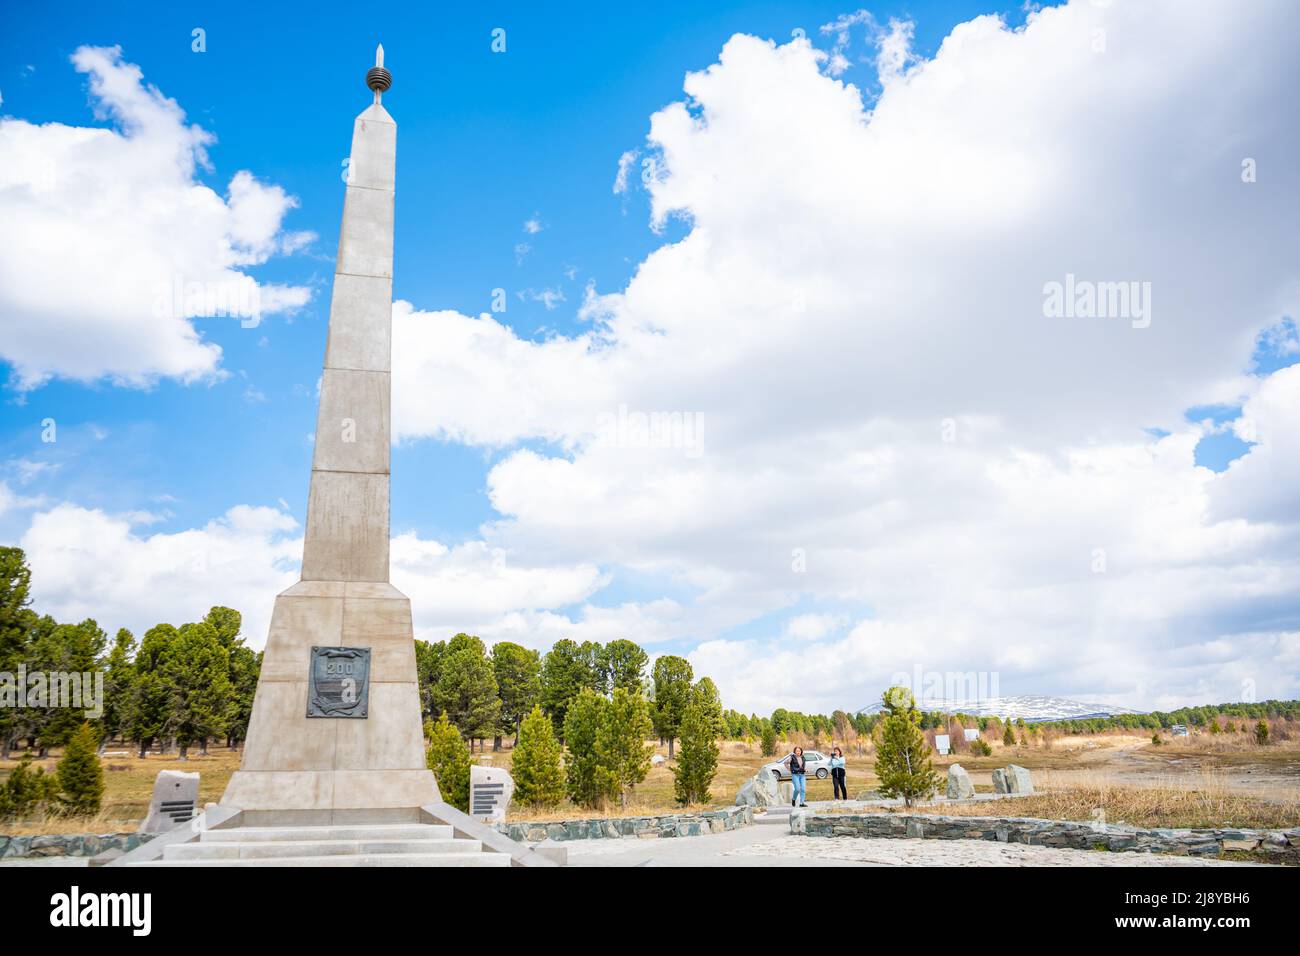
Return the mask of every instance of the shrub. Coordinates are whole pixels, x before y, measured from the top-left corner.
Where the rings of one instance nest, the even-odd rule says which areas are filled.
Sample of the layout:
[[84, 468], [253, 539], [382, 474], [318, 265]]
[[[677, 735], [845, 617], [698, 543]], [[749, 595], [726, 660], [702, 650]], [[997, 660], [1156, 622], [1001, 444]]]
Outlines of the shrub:
[[97, 754], [99, 736], [89, 723], [83, 723], [69, 740], [64, 753], [57, 766], [58, 785], [61, 790], [60, 804], [68, 814], [80, 816], [94, 816], [101, 808], [105, 786], [102, 766]]
[[564, 724], [564, 738], [566, 749], [566, 786], [569, 797], [577, 805], [589, 808], [600, 808], [611, 794], [608, 789], [609, 780], [600, 773], [600, 763], [597, 753], [597, 741], [604, 712], [609, 702], [589, 688], [583, 688], [569, 704]]
[[[653, 748], [646, 745], [646, 739], [654, 731], [649, 708], [639, 691], [619, 687], [614, 689], [612, 696], [603, 706], [595, 744], [595, 750], [602, 791], [611, 796], [618, 796], [622, 806], [626, 807], [628, 793], [645, 778], [649, 770]], [[706, 708], [705, 713], [711, 731], [716, 729], [716, 712]]]
[[552, 722], [536, 704], [523, 721], [518, 732], [518, 741], [514, 749], [511, 770], [515, 786], [515, 800], [537, 807], [552, 807], [563, 801], [565, 794], [565, 781], [562, 760], [562, 747], [555, 734]]
[[921, 716], [916, 708], [914, 697], [905, 687], [891, 687], [881, 698], [889, 713], [879, 725], [875, 771], [880, 781], [879, 791], [886, 796], [903, 797], [906, 806], [911, 807], [917, 799], [928, 799], [938, 787], [938, 775], [933, 769], [930, 759], [932, 752], [920, 727]]
[[434, 773], [443, 800], [464, 812], [468, 812], [471, 757], [467, 746], [458, 729], [452, 725], [444, 712], [437, 722], [428, 727], [430, 740], [427, 756], [427, 766]]
[[677, 762], [673, 768], [675, 798], [682, 804], [709, 802], [711, 797], [709, 789], [717, 770], [719, 750], [713, 735], [707, 702], [697, 699], [689, 703], [683, 716], [680, 728], [681, 751]]
[[32, 768], [32, 755], [24, 754], [3, 784], [0, 784], [0, 819], [8, 820], [29, 816], [55, 797], [58, 791], [57, 778], [46, 774], [43, 768]]

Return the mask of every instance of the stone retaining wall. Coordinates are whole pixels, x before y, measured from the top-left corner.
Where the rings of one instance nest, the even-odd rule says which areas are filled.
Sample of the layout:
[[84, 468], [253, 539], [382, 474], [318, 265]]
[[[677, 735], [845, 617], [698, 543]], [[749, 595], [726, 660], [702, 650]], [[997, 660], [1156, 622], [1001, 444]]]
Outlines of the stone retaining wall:
[[753, 807], [734, 807], [718, 811], [618, 818], [611, 817], [545, 822], [497, 823], [494, 828], [514, 840], [535, 843], [548, 839], [558, 841], [610, 838], [664, 838], [696, 836], [733, 830], [753, 823]]
[[1300, 828], [1277, 831], [1226, 828], [1206, 829], [1137, 828], [1095, 825], [1080, 822], [1011, 817], [969, 817], [922, 814], [825, 814], [792, 813], [791, 833], [820, 837], [961, 839], [977, 839], [1057, 847], [1217, 856], [1222, 850], [1259, 850], [1272, 853], [1300, 855]]
[[68, 856], [79, 857], [91, 857], [111, 849], [132, 850], [148, 838], [136, 833], [116, 833], [112, 834], [74, 834], [15, 836], [0, 835], [0, 859], [54, 857]]

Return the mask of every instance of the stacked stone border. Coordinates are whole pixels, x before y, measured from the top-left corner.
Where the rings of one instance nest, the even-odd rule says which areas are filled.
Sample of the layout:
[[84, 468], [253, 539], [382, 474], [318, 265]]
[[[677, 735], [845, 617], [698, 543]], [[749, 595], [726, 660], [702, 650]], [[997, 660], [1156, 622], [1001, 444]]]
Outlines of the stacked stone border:
[[92, 857], [110, 850], [130, 851], [152, 838], [152, 834], [144, 835], [137, 833], [113, 833], [109, 834], [73, 834], [12, 836], [0, 834], [0, 859], [59, 857]]
[[1275, 831], [1236, 828], [1188, 829], [1156, 828], [1148, 829], [1022, 817], [973, 817], [924, 814], [827, 814], [795, 813], [791, 815], [790, 832], [815, 837], [953, 839], [985, 840], [1053, 847], [1206, 856], [1216, 856], [1227, 849], [1300, 855], [1300, 827]]
[[668, 838], [697, 836], [734, 830], [753, 823], [753, 807], [744, 806], [714, 811], [619, 818], [609, 817], [543, 822], [511, 822], [493, 824], [496, 830], [516, 841], [535, 843], [546, 840], [561, 841], [613, 838]]

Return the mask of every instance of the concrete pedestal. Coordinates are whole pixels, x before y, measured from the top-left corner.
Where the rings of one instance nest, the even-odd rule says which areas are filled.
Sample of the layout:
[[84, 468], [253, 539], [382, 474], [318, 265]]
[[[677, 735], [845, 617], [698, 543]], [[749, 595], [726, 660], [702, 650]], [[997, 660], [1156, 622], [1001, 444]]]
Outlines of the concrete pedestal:
[[[440, 799], [432, 773], [426, 770], [409, 600], [388, 583], [303, 581], [277, 597], [241, 768], [231, 779], [221, 803], [244, 810], [250, 825], [277, 825], [403, 822], [417, 819], [419, 807]], [[307, 718], [311, 646], [369, 647], [371, 651], [370, 706], [367, 718]]]

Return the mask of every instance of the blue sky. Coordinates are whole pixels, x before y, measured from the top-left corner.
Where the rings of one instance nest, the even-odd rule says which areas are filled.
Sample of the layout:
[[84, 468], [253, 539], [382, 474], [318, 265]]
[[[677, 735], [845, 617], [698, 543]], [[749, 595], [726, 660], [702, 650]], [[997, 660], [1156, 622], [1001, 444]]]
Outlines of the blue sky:
[[[828, 47], [816, 29], [843, 11], [836, 4], [668, 4], [651, 20], [598, 6], [564, 17], [519, 4], [488, 12], [387, 7], [359, 18], [354, 4], [326, 3], [305, 17], [299, 11], [237, 4], [196, 11], [87, 3], [73, 16], [23, 12], [3, 38], [5, 109], [33, 121], [89, 124], [84, 77], [70, 70], [67, 58], [80, 45], [116, 45], [197, 123], [217, 136], [203, 181], [220, 192], [232, 171], [250, 167], [300, 200], [285, 225], [319, 235], [309, 254], [265, 264], [258, 278], [310, 284], [314, 299], [289, 320], [271, 319], [251, 330], [213, 319], [200, 325], [204, 336], [222, 345], [231, 379], [199, 388], [165, 381], [146, 392], [55, 382], [0, 409], [4, 456], [60, 465], [44, 492], [112, 511], [159, 511], [158, 530], [188, 528], [238, 502], [271, 505], [283, 500], [300, 520], [304, 515], [315, 405], [342, 194], [340, 164], [348, 149], [351, 119], [366, 99], [361, 80], [380, 41], [397, 82], [386, 102], [401, 124], [394, 297], [471, 314], [490, 309], [493, 289], [507, 289], [506, 323], [524, 338], [573, 332], [585, 283], [621, 288], [647, 253], [682, 234], [680, 222], [652, 232], [645, 197], [612, 194], [619, 155], [643, 142], [650, 112], [679, 96], [684, 71], [706, 66], [726, 39], [738, 31], [785, 39], [800, 28]], [[495, 451], [427, 441], [407, 443], [394, 454], [393, 527], [464, 539], [493, 515], [482, 480]], [[952, 21], [1001, 9], [978, 3], [929, 3], [917, 47], [932, 48]], [[559, 288], [566, 306], [548, 312], [528, 291]], [[42, 419], [56, 419], [65, 438], [53, 449], [40, 441]], [[506, 29], [506, 53], [492, 52], [493, 29]], [[205, 30], [206, 51], [192, 51], [194, 28]], [[882, 19], [911, 9], [889, 4], [876, 10]], [[628, 592], [619, 585], [605, 597], [620, 601]]]
[[[464, 624], [503, 637], [514, 612], [536, 646], [563, 632], [608, 639], [614, 627], [726, 675], [742, 704], [767, 698], [772, 677], [744, 662], [792, 647], [859, 660], [861, 680], [807, 702], [861, 704], [879, 676], [852, 654], [897, 620], [906, 647], [935, 647], [935, 633], [1001, 630], [1003, 616], [949, 606], [978, 591], [972, 555], [928, 600], [884, 579], [915, 560], [919, 539], [955, 556], [992, 533], [986, 528], [919, 530], [919, 516], [944, 514], [943, 466], [908, 444], [953, 415], [961, 454], [971, 489], [1036, 457], [1067, 486], [1077, 454], [1150, 460], [1139, 482], [1167, 482], [1187, 511], [1228, 521], [1263, 479], [1229, 472], [1258, 442], [1240, 437], [1297, 358], [1276, 249], [1232, 272], [1251, 295], [1229, 282], [1198, 286], [1199, 253], [1272, 242], [1295, 206], [1291, 180], [1260, 178], [1261, 206], [1242, 207], [1205, 177], [1220, 167], [1234, 189], [1239, 153], [1274, 135], [1265, 104], [1232, 121], [1204, 106], [1222, 124], [1173, 176], [1160, 150], [1194, 141], [1181, 85], [1125, 100], [1120, 76], [1160, 57], [1211, 58], [1193, 23], [1167, 30], [1177, 8], [1078, 3], [1030, 31], [1022, 7], [978, 2], [875, 3], [866, 19], [844, 4], [656, 3], [653, 14], [594, 5], [559, 15], [519, 3], [484, 12], [407, 6], [225, 4], [202, 10], [120, 3], [10, 8], [0, 30], [0, 115], [29, 123], [120, 130], [69, 60], [80, 47], [121, 47], [121, 58], [214, 138], [192, 180], [223, 197], [238, 170], [291, 196], [276, 233], [313, 232], [311, 244], [243, 267], [258, 281], [312, 290], [305, 306], [268, 315], [253, 329], [219, 317], [192, 321], [204, 341], [220, 345], [219, 376], [152, 375], [146, 388], [61, 375], [27, 388], [1, 348], [0, 467], [11, 505], [0, 509], [0, 540], [38, 542], [38, 516], [64, 505], [132, 520], [131, 548], [201, 529], [239, 505], [303, 516], [351, 120], [368, 102], [362, 78], [380, 41], [395, 82], [384, 103], [399, 123], [394, 298], [413, 304], [424, 370], [460, 368], [439, 310], [459, 313], [471, 334], [505, 335], [523, 359], [457, 395], [434, 374], [402, 387], [407, 406], [428, 412], [393, 451], [393, 535], [450, 549], [483, 547], [536, 578], [523, 605], [504, 598]], [[1067, 626], [1028, 620], [1019, 641], [1040, 651], [969, 664], [1004, 671], [1003, 691], [1090, 694], [1137, 705], [1233, 693], [1241, 678], [1199, 674], [1163, 684], [1150, 664], [1116, 665], [1085, 677], [1048, 651]], [[621, 403], [620, 380], [632, 401], [704, 413], [712, 443], [703, 464], [649, 464], [644, 478], [600, 464], [558, 391], [598, 409]], [[1042, 281], [1091, 268], [1100, 279], [1155, 278], [1161, 317], [1145, 339], [1119, 325], [1045, 328], [1037, 307]], [[818, 249], [801, 290], [847, 282], [802, 335], [781, 346], [780, 320], [729, 308], [773, 271], [798, 273]], [[1152, 574], [1142, 523], [1099, 490], [1095, 513], [1038, 502], [1061, 519], [1060, 547], [1085, 556], [1096, 546], [1075, 525], [1111, 528], [1111, 554], [1135, 575]], [[860, 143], [834, 120], [841, 82], [886, 116]], [[825, 579], [775, 579], [753, 561], [782, 567], [806, 544], [835, 566]], [[725, 47], [735, 52], [687, 111], [697, 128], [670, 125], [687, 74], [717, 65]], [[599, 330], [631, 364], [606, 366], [594, 347], [561, 374], [562, 348]], [[743, 89], [763, 90], [790, 129], [788, 141], [745, 108]], [[500, 424], [486, 411], [539, 389], [534, 423]], [[986, 298], [962, 324], [948, 285], [990, 279]], [[730, 490], [770, 475], [776, 488], [809, 482], [792, 501], [756, 485], [728, 524]], [[1011, 590], [1038, 588], [1039, 555], [1003, 559]], [[1148, 637], [1153, 660], [1190, 609], [1174, 598]], [[1259, 641], [1260, 622], [1236, 605], [1203, 616]], [[250, 559], [271, 594], [292, 557]], [[944, 37], [980, 14], [1000, 14], [1002, 27], [970, 28], [940, 57]], [[659, 537], [620, 524], [641, 510], [666, 517]], [[896, 283], [910, 290], [907, 306], [855, 297]], [[1114, 137], [1114, 160], [1138, 164], [1127, 180], [1084, 130]], [[147, 613], [104, 593], [106, 624]], [[676, 163], [660, 185], [639, 183], [642, 160]], [[797, 31], [825, 55], [798, 73]], [[611, 296], [605, 318], [579, 314], [587, 294]], [[822, 476], [789, 470], [808, 453], [827, 455]], [[1249, 668], [1263, 672], [1289, 638], [1273, 638]], [[914, 137], [932, 144], [900, 165], [887, 159]], [[888, 461], [901, 490], [886, 491], [869, 463]], [[1080, 55], [1104, 31], [1101, 75]], [[1253, 520], [1276, 522], [1289, 503], [1261, 502]], [[620, 157], [631, 150], [630, 188], [614, 192]], [[738, 33], [776, 42], [766, 50], [727, 46]], [[507, 291], [508, 310], [480, 321], [498, 287]], [[580, 488], [592, 494], [580, 515], [558, 517]], [[785, 148], [813, 144], [799, 167], [782, 167]], [[1105, 619], [1111, 598], [1092, 598], [1088, 620]], [[1206, 197], [1204, 221], [1190, 216], [1186, 195]], [[1034, 331], [1013, 335], [1006, 317], [1025, 314]], [[686, 289], [712, 310], [687, 318]], [[1226, 635], [1197, 632], [1195, 657]], [[1180, 461], [1178, 476], [1154, 477], [1170, 454]], [[749, 256], [754, 280], [739, 281], [733, 264]], [[999, 512], [978, 494], [964, 514]], [[258, 593], [252, 570], [230, 593]], [[44, 420], [57, 421], [58, 442], [42, 442]], [[54, 608], [81, 606], [51, 586]], [[1296, 613], [1267, 614], [1287, 634]], [[205, 30], [205, 52], [191, 51], [193, 29]], [[90, 275], [70, 263], [60, 285]], [[505, 53], [492, 52], [495, 28], [505, 29]], [[921, 618], [948, 607], [948, 627]], [[426, 637], [454, 627], [435, 616]], [[1072, 144], [1057, 116], [1082, 130]], [[1237, 26], [1245, 44], [1262, 25]], [[833, 183], [844, 202], [821, 203]]]
[[[211, 387], [162, 382], [146, 392], [57, 382], [0, 406], [0, 456], [59, 464], [44, 493], [115, 511], [166, 510], [158, 530], [189, 528], [237, 502], [274, 505], [282, 498], [299, 519], [304, 515], [315, 405], [342, 197], [340, 164], [348, 151], [351, 121], [367, 99], [362, 80], [380, 41], [397, 84], [386, 100], [400, 127], [394, 295], [426, 308], [453, 308], [472, 315], [490, 308], [493, 288], [508, 290], [507, 324], [524, 338], [574, 330], [583, 287], [620, 288], [650, 250], [681, 235], [680, 222], [652, 232], [644, 195], [618, 196], [611, 192], [620, 154], [643, 143], [650, 112], [680, 96], [683, 73], [709, 65], [726, 38], [739, 31], [783, 39], [800, 27], [829, 47], [816, 29], [844, 11], [838, 4], [666, 4], [651, 18], [596, 5], [562, 17], [527, 4], [507, 4], [488, 12], [390, 5], [359, 13], [355, 4], [313, 3], [311, 12], [260, 4], [221, 4], [202, 11], [123, 3], [11, 9], [0, 42], [4, 111], [33, 121], [91, 125], [84, 77], [71, 69], [68, 58], [79, 45], [116, 46], [195, 122], [218, 137], [201, 180], [220, 192], [235, 169], [251, 169], [300, 199], [285, 226], [318, 234], [309, 254], [268, 262], [257, 276], [313, 286], [313, 301], [289, 320], [276, 317], [251, 330], [214, 319], [200, 323], [204, 336], [221, 345], [232, 377]], [[398, 449], [394, 459], [393, 526], [462, 539], [493, 515], [483, 493], [484, 464], [494, 452], [420, 441]], [[978, 3], [924, 3], [917, 47], [930, 50], [952, 23], [979, 13], [1016, 10]], [[566, 305], [552, 311], [519, 295], [558, 287]], [[56, 419], [65, 438], [55, 449], [41, 444], [41, 420]], [[506, 29], [506, 53], [492, 53], [492, 30]], [[191, 51], [194, 28], [206, 30], [206, 52]], [[918, 5], [883, 5], [877, 15], [907, 14]], [[536, 217], [544, 229], [530, 236], [523, 225]], [[94, 428], [108, 433], [99, 441], [84, 436]]]

